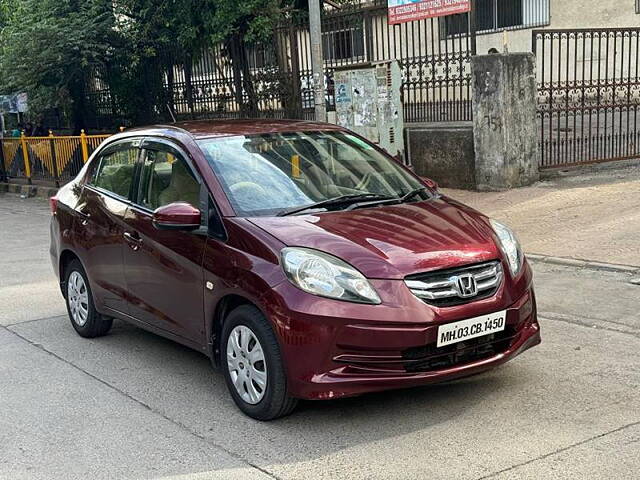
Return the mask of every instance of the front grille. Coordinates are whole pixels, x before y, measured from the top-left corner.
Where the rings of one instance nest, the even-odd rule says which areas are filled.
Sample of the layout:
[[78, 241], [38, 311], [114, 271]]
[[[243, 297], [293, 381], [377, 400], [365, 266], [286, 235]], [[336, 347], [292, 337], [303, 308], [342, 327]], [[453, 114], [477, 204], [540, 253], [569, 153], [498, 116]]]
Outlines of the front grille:
[[518, 336], [520, 332], [512, 327], [507, 327], [505, 331], [438, 348], [434, 344], [408, 349], [402, 352], [403, 364], [407, 372], [414, 373], [445, 369], [491, 357], [508, 349], [511, 344]]
[[[494, 261], [475, 265], [443, 270], [422, 274], [413, 275], [405, 279], [405, 283], [414, 295], [428, 304], [440, 307], [446, 307], [460, 305], [492, 296], [500, 286], [504, 275], [501, 263], [498, 261]], [[472, 281], [475, 286], [474, 293], [470, 293], [461, 288], [459, 282], [460, 278]]]

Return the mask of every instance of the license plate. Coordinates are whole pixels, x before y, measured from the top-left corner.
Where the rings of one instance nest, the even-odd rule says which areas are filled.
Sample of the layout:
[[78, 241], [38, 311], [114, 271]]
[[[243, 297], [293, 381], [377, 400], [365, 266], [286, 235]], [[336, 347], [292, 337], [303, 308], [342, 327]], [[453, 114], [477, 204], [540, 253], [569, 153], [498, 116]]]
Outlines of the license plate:
[[448, 324], [441, 325], [438, 329], [437, 347], [441, 347], [502, 331], [504, 331], [506, 322], [506, 310]]

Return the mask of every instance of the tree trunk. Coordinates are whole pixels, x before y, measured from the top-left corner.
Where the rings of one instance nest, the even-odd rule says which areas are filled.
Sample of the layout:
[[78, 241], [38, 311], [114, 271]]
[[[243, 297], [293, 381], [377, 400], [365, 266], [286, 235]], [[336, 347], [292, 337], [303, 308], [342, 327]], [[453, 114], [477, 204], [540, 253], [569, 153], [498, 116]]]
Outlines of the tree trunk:
[[185, 92], [188, 106], [192, 119], [195, 118], [194, 106], [193, 89], [192, 81], [193, 65], [193, 59], [191, 54], [187, 54], [185, 60], [184, 64], [185, 80]]
[[87, 119], [86, 117], [87, 111], [86, 111], [88, 103], [86, 98], [85, 79], [83, 75], [70, 85], [70, 95], [72, 99], [72, 111], [73, 131], [73, 135], [80, 135], [81, 131], [82, 130], [88, 131]]
[[166, 108], [169, 110], [167, 113], [173, 122], [175, 115], [174, 98], [175, 86], [174, 87], [175, 82], [173, 65], [170, 61], [167, 65], [165, 65], [167, 80], [167, 104]]
[[288, 27], [290, 48], [286, 49], [286, 40], [284, 50], [280, 50], [286, 55], [287, 50], [291, 55], [291, 71], [289, 77], [290, 88], [285, 90], [284, 96], [287, 96], [287, 101], [283, 101], [286, 115], [290, 118], [298, 119], [302, 119], [302, 100], [300, 80], [300, 69], [298, 53], [299, 49], [298, 39], [296, 29], [292, 22]]
[[238, 110], [242, 116], [244, 100], [242, 76], [242, 70], [241, 70], [238, 50], [239, 38], [235, 34], [228, 43], [228, 53], [231, 60], [232, 73], [233, 77], [233, 84], [235, 101]]
[[[234, 78], [235, 95], [241, 116], [255, 117], [258, 113], [258, 101], [251, 77], [251, 74], [246, 53], [246, 46], [241, 34], [239, 33], [231, 38], [229, 51], [232, 61], [232, 67]], [[246, 93], [247, 98], [245, 103], [244, 93]]]
[[145, 68], [143, 68], [142, 75], [143, 81], [142, 85], [143, 105], [138, 116], [139, 117], [138, 124], [146, 124], [153, 123], [154, 111], [153, 107], [155, 104], [157, 99], [156, 95], [157, 91], [153, 76], [153, 71], [155, 66], [153, 59], [147, 59]]
[[253, 117], [258, 116], [259, 110], [258, 101], [255, 89], [253, 83], [246, 53], [244, 42], [242, 42], [241, 55], [242, 53], [242, 62], [243, 80], [244, 88], [247, 93], [248, 101], [246, 106], [247, 110], [246, 116]]

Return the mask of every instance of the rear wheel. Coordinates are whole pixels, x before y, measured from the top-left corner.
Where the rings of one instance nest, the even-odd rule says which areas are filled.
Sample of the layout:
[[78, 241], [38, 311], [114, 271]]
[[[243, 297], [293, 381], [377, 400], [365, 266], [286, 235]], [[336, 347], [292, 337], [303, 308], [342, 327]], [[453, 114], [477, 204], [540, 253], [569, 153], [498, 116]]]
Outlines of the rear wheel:
[[90, 287], [86, 273], [78, 260], [73, 260], [65, 270], [65, 294], [68, 313], [73, 327], [80, 336], [88, 338], [92, 338], [104, 335], [109, 331], [112, 325], [112, 319], [101, 316], [95, 309]]
[[269, 323], [259, 310], [253, 306], [245, 305], [237, 308], [229, 314], [223, 326], [221, 348], [223, 356], [221, 363], [228, 388], [236, 404], [248, 416], [261, 420], [270, 420], [287, 415], [295, 408], [298, 401], [288, 395], [286, 377], [278, 342]]

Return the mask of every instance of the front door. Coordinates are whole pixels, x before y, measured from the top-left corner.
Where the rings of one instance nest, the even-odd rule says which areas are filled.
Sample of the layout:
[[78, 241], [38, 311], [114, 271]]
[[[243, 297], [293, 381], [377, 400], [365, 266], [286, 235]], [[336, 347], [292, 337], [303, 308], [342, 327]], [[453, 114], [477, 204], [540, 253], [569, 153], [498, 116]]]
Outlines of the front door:
[[[96, 305], [103, 313], [108, 315], [110, 310], [125, 314], [128, 313], [126, 288], [123, 264], [123, 246], [125, 227], [125, 217], [133, 187], [141, 139], [121, 141], [109, 146], [96, 161], [88, 181], [82, 188], [76, 208], [77, 216], [75, 230], [77, 234], [77, 251], [85, 267], [92, 289]], [[109, 310], [102, 311], [104, 307]]]
[[177, 147], [167, 142], [145, 140], [142, 153], [142, 165], [138, 193], [127, 212], [125, 220], [126, 226], [125, 231], [127, 245], [124, 249], [125, 273], [131, 315], [141, 321], [199, 344], [204, 344], [203, 281], [202, 263], [207, 236], [201, 232], [158, 230], [152, 223], [152, 212], [161, 206], [180, 201], [187, 202], [200, 209], [200, 195], [202, 184], [191, 167], [187, 156]]

